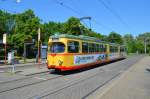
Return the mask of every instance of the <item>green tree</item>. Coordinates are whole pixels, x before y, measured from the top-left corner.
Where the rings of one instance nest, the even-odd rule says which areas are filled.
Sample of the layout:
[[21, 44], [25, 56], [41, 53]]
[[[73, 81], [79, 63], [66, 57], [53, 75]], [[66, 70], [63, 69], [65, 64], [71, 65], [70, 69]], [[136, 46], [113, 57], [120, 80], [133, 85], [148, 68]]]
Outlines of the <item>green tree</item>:
[[[147, 52], [150, 53], [150, 32], [146, 32], [144, 33], [143, 33], [137, 36], [137, 40], [139, 41], [144, 45], [146, 42], [147, 48]], [[143, 47], [143, 51], [144, 53], [144, 49]]]
[[124, 42], [125, 46], [126, 44], [127, 52], [130, 53], [135, 53], [136, 48], [135, 50], [135, 44], [134, 37], [130, 34], [125, 34], [123, 38]]
[[41, 26], [42, 34], [42, 41], [47, 42], [50, 36], [54, 34], [55, 33], [63, 33], [63, 23], [58, 23], [50, 21], [50, 22], [42, 24]]
[[123, 38], [124, 42], [127, 42], [134, 41], [134, 37], [130, 34], [125, 34]]
[[144, 53], [144, 45], [141, 41], [137, 40], [136, 41], [135, 45], [136, 43], [136, 51], [139, 53]]
[[75, 35], [81, 35], [82, 34], [80, 26], [81, 28], [82, 26], [82, 24], [81, 24], [79, 19], [74, 17], [70, 17], [67, 21], [67, 22], [64, 23], [63, 28], [63, 33]]
[[34, 12], [32, 10], [28, 10], [23, 13], [17, 14], [14, 15], [15, 19], [15, 26], [13, 31], [9, 36], [10, 44], [11, 42], [14, 46], [15, 44], [16, 49], [18, 49], [19, 54], [22, 55], [23, 51], [23, 47], [24, 43], [26, 40], [31, 41], [33, 40], [31, 39], [35, 39], [36, 42], [37, 40], [37, 31], [40, 25], [40, 20], [39, 18], [35, 16]]
[[123, 44], [123, 40], [121, 35], [115, 32], [111, 32], [108, 37], [108, 42], [120, 44]]
[[0, 39], [2, 39], [3, 33], [8, 33], [9, 32], [10, 33], [13, 27], [14, 22], [14, 18], [12, 14], [11, 16], [11, 14], [4, 11], [0, 10]]

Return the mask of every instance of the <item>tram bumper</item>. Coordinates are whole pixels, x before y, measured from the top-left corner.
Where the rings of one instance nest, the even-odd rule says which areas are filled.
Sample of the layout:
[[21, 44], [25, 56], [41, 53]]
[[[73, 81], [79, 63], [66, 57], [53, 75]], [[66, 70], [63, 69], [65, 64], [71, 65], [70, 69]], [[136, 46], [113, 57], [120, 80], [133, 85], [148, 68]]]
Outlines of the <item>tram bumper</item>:
[[53, 69], [63, 71], [71, 70], [72, 69], [67, 66], [58, 66], [54, 65], [50, 65], [46, 67], [49, 69]]

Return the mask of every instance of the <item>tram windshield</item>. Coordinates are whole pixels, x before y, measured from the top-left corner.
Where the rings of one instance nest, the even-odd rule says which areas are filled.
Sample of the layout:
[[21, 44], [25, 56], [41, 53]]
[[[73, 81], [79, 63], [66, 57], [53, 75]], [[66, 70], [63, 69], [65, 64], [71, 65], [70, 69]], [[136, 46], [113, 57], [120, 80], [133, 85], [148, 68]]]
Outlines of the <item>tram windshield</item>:
[[59, 42], [55, 42], [51, 44], [49, 50], [50, 53], [63, 53], [65, 50], [65, 45], [63, 43]]

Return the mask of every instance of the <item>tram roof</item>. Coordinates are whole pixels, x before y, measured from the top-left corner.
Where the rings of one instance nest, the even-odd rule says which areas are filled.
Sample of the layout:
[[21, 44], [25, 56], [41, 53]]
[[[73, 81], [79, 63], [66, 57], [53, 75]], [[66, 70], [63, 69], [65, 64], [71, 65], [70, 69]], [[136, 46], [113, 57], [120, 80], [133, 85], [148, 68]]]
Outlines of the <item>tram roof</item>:
[[118, 45], [120, 44], [113, 43], [109, 43], [98, 39], [94, 37], [92, 37], [81, 35], [78, 36], [65, 34], [57, 34], [50, 36], [51, 40], [53, 38], [65, 38], [76, 39], [88, 41], [99, 42], [112, 45]]

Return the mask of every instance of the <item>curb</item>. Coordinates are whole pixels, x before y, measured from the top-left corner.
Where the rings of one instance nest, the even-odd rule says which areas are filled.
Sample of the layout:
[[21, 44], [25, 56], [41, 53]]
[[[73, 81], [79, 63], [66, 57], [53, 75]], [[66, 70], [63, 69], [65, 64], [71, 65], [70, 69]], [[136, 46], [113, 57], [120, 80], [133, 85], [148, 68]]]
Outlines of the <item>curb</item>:
[[45, 71], [39, 72], [27, 74], [20, 74], [26, 76], [31, 76], [37, 74], [45, 73], [49, 71], [47, 70]]
[[[17, 67], [22, 67], [34, 65], [42, 65], [46, 63], [39, 63], [41, 64], [35, 63], [26, 63], [24, 64], [14, 64], [16, 68]], [[12, 68], [13, 65], [3, 65], [5, 66], [0, 66], [0, 69], [3, 69]]]
[[[112, 88], [122, 79], [133, 69], [138, 65], [135, 65], [139, 63], [138, 62], [134, 64], [130, 67], [130, 68], [123, 72], [120, 72], [121, 74], [107, 83], [96, 91], [90, 95], [86, 98], [84, 99], [99, 99], [104, 95]], [[140, 61], [143, 59], [139, 60]]]

